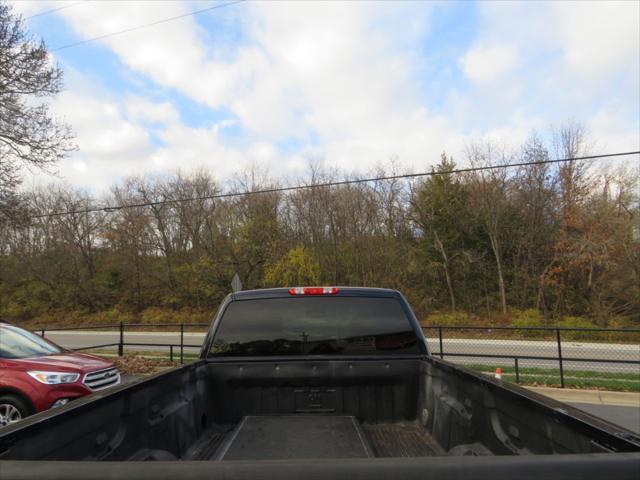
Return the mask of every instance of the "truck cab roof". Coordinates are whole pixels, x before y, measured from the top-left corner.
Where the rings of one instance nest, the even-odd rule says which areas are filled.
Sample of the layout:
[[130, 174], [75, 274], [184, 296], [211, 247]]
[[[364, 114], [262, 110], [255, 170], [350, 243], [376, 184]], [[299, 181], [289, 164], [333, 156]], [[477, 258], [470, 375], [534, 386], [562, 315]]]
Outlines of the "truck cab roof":
[[[328, 287], [331, 288], [337, 288], [337, 293], [327, 294], [327, 296], [349, 296], [389, 298], [398, 298], [402, 295], [396, 290], [390, 289], [363, 287]], [[263, 298], [283, 298], [293, 296], [290, 292], [290, 288], [269, 288], [267, 289], [260, 289], [240, 291], [231, 294], [232, 300], [243, 300]], [[304, 288], [317, 288], [315, 287], [301, 287]]]

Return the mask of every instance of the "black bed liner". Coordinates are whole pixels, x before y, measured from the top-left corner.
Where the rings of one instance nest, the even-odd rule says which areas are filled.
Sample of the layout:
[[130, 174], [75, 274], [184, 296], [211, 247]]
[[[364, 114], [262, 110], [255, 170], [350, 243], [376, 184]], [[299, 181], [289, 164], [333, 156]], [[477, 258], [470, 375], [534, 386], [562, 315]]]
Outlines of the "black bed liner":
[[399, 422], [397, 423], [365, 424], [362, 426], [373, 448], [376, 457], [424, 457], [445, 455], [445, 452], [429, 434], [424, 427], [416, 422]]
[[371, 424], [361, 424], [354, 416], [342, 415], [253, 415], [244, 417], [237, 426], [225, 425], [216, 425], [204, 432], [199, 441], [190, 448], [183, 458], [185, 460], [214, 460], [218, 461], [239, 460], [263, 460], [343, 458], [402, 457], [422, 457], [446, 454], [421, 425], [414, 422], [406, 422]]
[[214, 425], [214, 426], [204, 431], [200, 437], [189, 449], [182, 457], [182, 460], [193, 460], [198, 461], [211, 460], [216, 458], [216, 452], [227, 436], [234, 431], [235, 425]]

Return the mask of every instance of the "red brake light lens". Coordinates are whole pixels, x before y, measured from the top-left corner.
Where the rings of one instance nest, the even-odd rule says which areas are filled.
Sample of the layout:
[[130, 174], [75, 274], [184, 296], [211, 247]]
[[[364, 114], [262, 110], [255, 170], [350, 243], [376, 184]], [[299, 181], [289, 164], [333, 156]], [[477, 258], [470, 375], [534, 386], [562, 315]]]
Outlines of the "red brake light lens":
[[294, 295], [333, 295], [338, 293], [339, 289], [336, 287], [293, 287], [289, 289], [289, 294]]

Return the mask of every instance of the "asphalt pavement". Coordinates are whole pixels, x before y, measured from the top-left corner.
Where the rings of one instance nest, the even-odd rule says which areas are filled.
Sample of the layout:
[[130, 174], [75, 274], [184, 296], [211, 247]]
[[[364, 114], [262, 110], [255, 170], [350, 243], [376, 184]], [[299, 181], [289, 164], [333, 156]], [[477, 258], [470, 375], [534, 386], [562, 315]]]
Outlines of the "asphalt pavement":
[[600, 418], [604, 419], [612, 423], [616, 424], [634, 432], [640, 434], [640, 407], [636, 406], [603, 405], [584, 403], [569, 403], [573, 406]]
[[[53, 331], [44, 333], [46, 338], [66, 348], [75, 349], [92, 346], [118, 343], [120, 336], [118, 331]], [[180, 346], [181, 340], [180, 332], [124, 332], [124, 342], [131, 345], [125, 348], [143, 351], [168, 351], [168, 345]], [[184, 344], [194, 346], [185, 348], [185, 352], [198, 353], [204, 340], [205, 333], [199, 332], [184, 332]]]

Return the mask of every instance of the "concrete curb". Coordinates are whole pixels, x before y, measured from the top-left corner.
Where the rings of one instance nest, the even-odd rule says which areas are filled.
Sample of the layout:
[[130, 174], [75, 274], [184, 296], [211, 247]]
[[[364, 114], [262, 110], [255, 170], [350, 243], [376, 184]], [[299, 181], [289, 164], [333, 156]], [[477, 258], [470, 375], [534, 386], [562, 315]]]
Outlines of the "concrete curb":
[[564, 389], [547, 387], [524, 387], [537, 393], [547, 396], [559, 401], [569, 403], [583, 403], [620, 406], [636, 407], [640, 408], [640, 393], [632, 392], [618, 392], [594, 390]]

